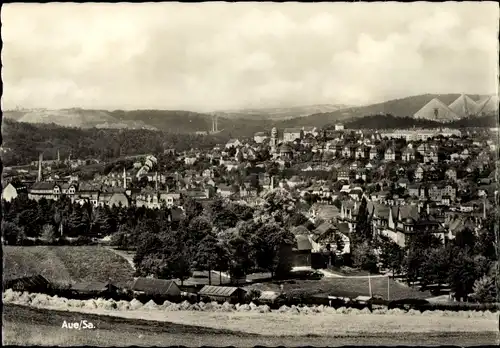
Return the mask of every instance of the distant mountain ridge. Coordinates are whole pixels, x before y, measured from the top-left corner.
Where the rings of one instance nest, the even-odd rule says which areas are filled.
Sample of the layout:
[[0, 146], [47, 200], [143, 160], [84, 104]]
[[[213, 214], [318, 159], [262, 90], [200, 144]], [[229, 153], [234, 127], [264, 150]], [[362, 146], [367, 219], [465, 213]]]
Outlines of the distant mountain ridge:
[[311, 105], [288, 107], [264, 108], [253, 108], [230, 110], [215, 111], [213, 114], [230, 119], [239, 118], [250, 119], [273, 120], [277, 121], [291, 119], [299, 117], [305, 117], [317, 113], [331, 112], [348, 108], [353, 106], [341, 104], [314, 104], [316, 105]]
[[[356, 107], [343, 107], [347, 105], [320, 104], [316, 105], [288, 108], [275, 108], [249, 109], [225, 113], [218, 113], [218, 128], [222, 129], [224, 134], [239, 137], [253, 136], [254, 132], [269, 131], [273, 127], [280, 129], [291, 127], [298, 127], [309, 126], [322, 127], [337, 123], [347, 123], [359, 120], [358, 125], [362, 127], [363, 118], [369, 116], [376, 116], [391, 115], [395, 117], [401, 117], [414, 118], [427, 104], [431, 103], [426, 112], [421, 112], [421, 119], [433, 121], [446, 122], [463, 118], [453, 116], [463, 110], [482, 110], [482, 113], [498, 115], [498, 97], [468, 94], [466, 98], [459, 94], [426, 94], [387, 101], [382, 103]], [[79, 109], [49, 110], [42, 109], [5, 111], [4, 116], [8, 119], [34, 124], [43, 124], [52, 123], [66, 127], [89, 128], [144, 129], [159, 130], [172, 133], [193, 133], [201, 131], [210, 131], [212, 124], [212, 114], [178, 110], [136, 110], [128, 111], [118, 110], [112, 111]], [[445, 110], [454, 117], [448, 117], [446, 113], [441, 117], [435, 117], [435, 108], [431, 105], [439, 105], [437, 109]], [[322, 111], [302, 116], [298, 116], [305, 112], [310, 112], [315, 110]], [[438, 111], [438, 116], [443, 115]]]

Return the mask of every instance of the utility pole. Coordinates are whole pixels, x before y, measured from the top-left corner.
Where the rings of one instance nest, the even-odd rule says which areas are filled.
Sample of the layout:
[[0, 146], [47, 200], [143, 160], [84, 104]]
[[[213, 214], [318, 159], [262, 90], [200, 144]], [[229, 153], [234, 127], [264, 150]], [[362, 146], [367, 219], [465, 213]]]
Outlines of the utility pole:
[[370, 298], [372, 297], [372, 293], [371, 280], [371, 274], [370, 272], [368, 276], [369, 284], [369, 292]]
[[388, 279], [387, 286], [387, 299], [389, 302], [390, 298], [390, 276], [388, 276], [387, 279]]

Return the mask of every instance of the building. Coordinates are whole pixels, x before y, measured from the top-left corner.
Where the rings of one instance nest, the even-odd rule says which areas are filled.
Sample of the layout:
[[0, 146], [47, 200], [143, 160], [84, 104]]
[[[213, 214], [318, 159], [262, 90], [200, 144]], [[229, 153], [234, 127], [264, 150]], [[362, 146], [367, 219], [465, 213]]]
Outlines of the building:
[[246, 294], [246, 290], [238, 287], [216, 286], [206, 285], [200, 290], [198, 294], [202, 300], [207, 299], [209, 301], [213, 301], [235, 303], [243, 303]]
[[28, 192], [28, 198], [37, 201], [43, 198], [50, 200], [58, 200], [61, 194], [62, 194], [60, 186], [54, 182], [35, 182]]
[[10, 202], [18, 197], [18, 188], [11, 183], [7, 184], [9, 185], [6, 185], [2, 192], [2, 199], [8, 202]]
[[291, 146], [287, 144], [284, 144], [280, 147], [279, 154], [282, 160], [291, 160], [293, 157], [293, 150]]
[[231, 139], [226, 143], [225, 147], [226, 149], [233, 148], [243, 145], [242, 144], [238, 139]]
[[342, 124], [335, 124], [335, 131], [343, 131], [344, 129], [344, 125]]
[[259, 144], [262, 143], [268, 139], [270, 137], [264, 132], [256, 132], [254, 136], [254, 141]]
[[396, 154], [394, 149], [392, 148], [388, 148], [385, 152], [384, 156], [384, 160], [388, 162], [397, 160], [396, 159]]
[[157, 296], [169, 296], [176, 297], [181, 295], [181, 291], [177, 284], [172, 280], [167, 280], [161, 279], [140, 277], [135, 279], [130, 287], [133, 292], [137, 294], [143, 294]]
[[286, 142], [293, 142], [298, 139], [302, 140], [304, 136], [304, 132], [302, 128], [285, 128], [284, 132], [283, 133], [283, 141]]
[[308, 235], [299, 234], [295, 236], [297, 247], [293, 249], [294, 258], [293, 263], [294, 267], [303, 267], [305, 266], [310, 267], [312, 264], [312, 249], [313, 249], [311, 241]]

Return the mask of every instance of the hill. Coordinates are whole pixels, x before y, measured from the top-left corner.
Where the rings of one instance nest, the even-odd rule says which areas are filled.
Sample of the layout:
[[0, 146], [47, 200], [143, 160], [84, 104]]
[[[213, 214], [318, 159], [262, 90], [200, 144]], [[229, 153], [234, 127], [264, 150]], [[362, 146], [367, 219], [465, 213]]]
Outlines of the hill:
[[52, 110], [42, 109], [18, 111], [8, 111], [3, 114], [7, 119], [11, 119], [22, 122], [37, 124], [49, 124], [53, 123], [58, 125], [67, 127], [90, 128], [110, 128], [121, 129], [125, 128], [134, 129], [155, 129], [154, 127], [145, 123], [140, 120], [121, 120], [114, 117], [107, 111], [103, 110], [92, 110], [75, 108], [69, 109]]
[[398, 117], [391, 115], [375, 115], [358, 118], [349, 121], [345, 123], [345, 127], [349, 129], [405, 129], [414, 127], [419, 128], [434, 128], [438, 127], [461, 128], [475, 127], [484, 128], [488, 128], [497, 127], [497, 116], [492, 114], [488, 115], [471, 118], [465, 118], [449, 122], [442, 122], [426, 119], [420, 119], [409, 117]]
[[240, 119], [259, 120], [278, 121], [308, 116], [312, 114], [321, 113], [332, 112], [343, 109], [349, 108], [350, 106], [341, 104], [337, 105], [331, 104], [318, 104], [316, 105], [299, 106], [284, 108], [262, 108], [250, 109], [215, 111], [215, 114], [221, 117], [229, 119]]
[[56, 159], [58, 149], [62, 160], [66, 160], [71, 153], [71, 159], [96, 159], [105, 161], [124, 156], [146, 154], [156, 154], [163, 153], [163, 149], [174, 148], [178, 151], [188, 150], [192, 148], [212, 148], [217, 144], [225, 143], [229, 138], [227, 134], [219, 134], [207, 136], [197, 136], [193, 134], [177, 134], [155, 130], [139, 129], [101, 129], [91, 128], [87, 129], [63, 127], [53, 124], [34, 124], [5, 120], [2, 126], [3, 149], [8, 147], [9, 151], [2, 153], [2, 163], [8, 166], [25, 164], [38, 159], [39, 153], [44, 152], [44, 159]]
[[3, 246], [3, 274], [4, 278], [12, 278], [40, 274], [47, 278], [50, 281], [62, 283], [71, 283], [83, 281], [106, 281], [110, 279], [115, 282], [122, 283], [133, 279], [133, 269], [125, 259], [106, 249], [96, 246], [84, 246], [80, 247], [70, 246], [43, 246], [27, 247]]
[[[296, 127], [309, 125], [319, 127], [338, 122], [349, 122], [361, 117], [377, 115], [385, 115], [389, 114], [398, 117], [411, 117], [425, 105], [434, 99], [438, 99], [443, 103], [448, 105], [454, 102], [461, 94], [426, 94], [422, 95], [408, 97], [365, 106], [348, 108], [331, 112], [313, 114], [309, 116], [284, 121], [280, 123], [280, 127]], [[482, 97], [478, 95], [468, 95], [476, 101]]]

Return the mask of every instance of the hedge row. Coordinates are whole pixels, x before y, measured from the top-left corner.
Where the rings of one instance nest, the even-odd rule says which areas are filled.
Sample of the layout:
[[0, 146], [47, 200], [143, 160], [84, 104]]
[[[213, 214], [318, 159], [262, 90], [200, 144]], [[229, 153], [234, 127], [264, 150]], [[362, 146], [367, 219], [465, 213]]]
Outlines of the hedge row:
[[57, 309], [77, 308], [115, 310], [122, 311], [145, 310], [176, 311], [200, 311], [223, 312], [237, 312], [280, 313], [310, 315], [327, 314], [336, 314], [355, 315], [362, 314], [385, 315], [397, 315], [450, 316], [470, 318], [479, 318], [483, 317], [492, 319], [497, 318], [497, 314], [490, 311], [443, 311], [439, 310], [422, 312], [411, 309], [408, 312], [400, 309], [376, 309], [371, 311], [367, 308], [361, 309], [341, 307], [336, 309], [332, 307], [322, 305], [316, 306], [290, 306], [283, 305], [278, 310], [273, 310], [267, 305], [257, 305], [253, 303], [247, 304], [237, 304], [210, 302], [208, 303], [200, 302], [192, 304], [187, 301], [180, 303], [175, 303], [167, 301], [160, 305], [151, 300], [147, 303], [143, 303], [134, 298], [131, 302], [122, 300], [118, 301], [101, 299], [83, 300], [68, 299], [56, 296], [50, 296], [43, 294], [22, 292], [16, 292], [9, 289], [3, 293], [3, 302], [29, 306], [46, 307]]

